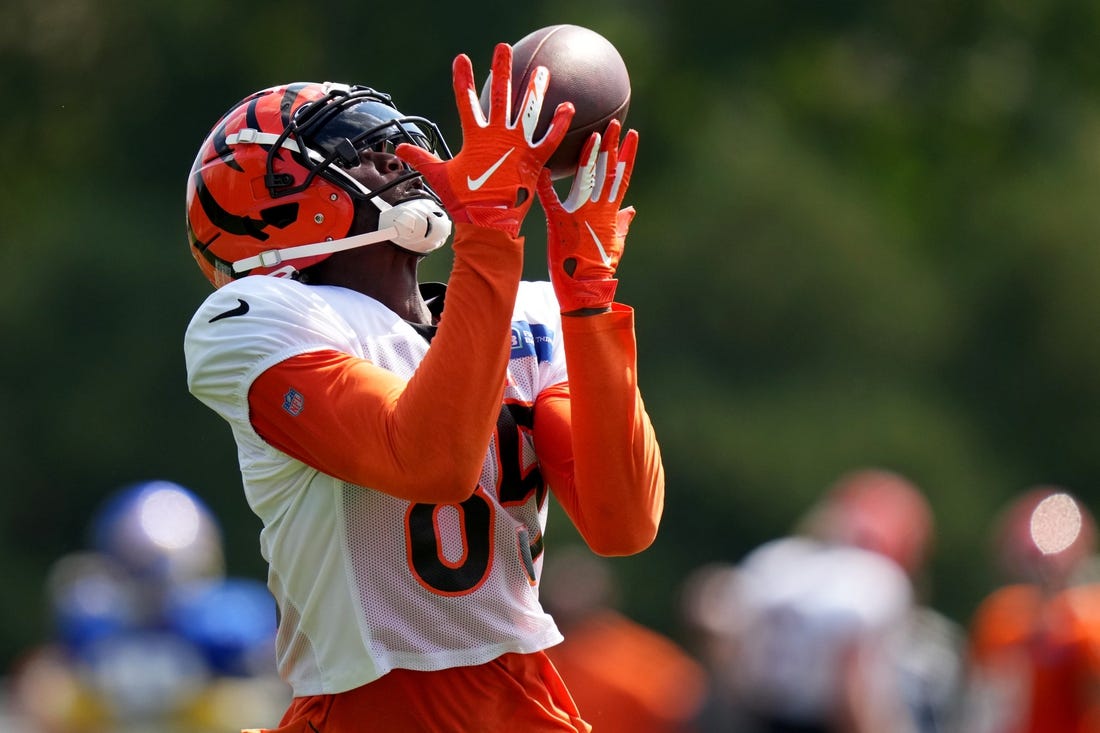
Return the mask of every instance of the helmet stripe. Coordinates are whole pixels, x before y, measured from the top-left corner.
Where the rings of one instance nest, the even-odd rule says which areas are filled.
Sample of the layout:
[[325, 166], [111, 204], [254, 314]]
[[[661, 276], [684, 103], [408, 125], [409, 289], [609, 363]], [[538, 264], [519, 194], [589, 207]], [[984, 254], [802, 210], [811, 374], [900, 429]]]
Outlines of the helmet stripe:
[[295, 103], [303, 90], [313, 85], [305, 83], [296, 83], [288, 86], [283, 95], [280, 105], [280, 109], [282, 120], [284, 127], [290, 125], [293, 111], [295, 107]]
[[[270, 236], [263, 231], [271, 222], [249, 217], [243, 217], [230, 213], [221, 206], [207, 188], [200, 174], [195, 174], [195, 193], [204, 213], [214, 226], [230, 234], [248, 236], [261, 241], [267, 240]], [[277, 228], [281, 228], [287, 224], [280, 225], [276, 223]]]
[[262, 129], [259, 120], [256, 110], [261, 99], [255, 99], [248, 104], [245, 111], [246, 115], [246, 122], [245, 126], [254, 129]]
[[218, 126], [212, 137], [212, 145], [214, 150], [215, 156], [221, 158], [224, 163], [235, 171], [243, 172], [243, 169], [233, 156], [233, 151], [226, 141], [226, 132], [228, 120], [223, 120]]

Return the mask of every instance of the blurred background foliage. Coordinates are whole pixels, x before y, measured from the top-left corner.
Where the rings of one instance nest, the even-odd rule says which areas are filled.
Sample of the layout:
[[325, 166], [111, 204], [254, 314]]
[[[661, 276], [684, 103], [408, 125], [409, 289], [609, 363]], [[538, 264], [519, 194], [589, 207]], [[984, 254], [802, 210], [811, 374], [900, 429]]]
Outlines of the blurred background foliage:
[[[162, 477], [188, 486], [208, 502], [223, 523], [230, 573], [263, 577], [255, 520], [243, 501], [229, 428], [186, 393], [181, 343], [184, 326], [209, 289], [187, 252], [183, 222], [184, 181], [197, 147], [220, 113], [249, 91], [291, 80], [359, 82], [390, 92], [403, 110], [436, 119], [457, 151], [461, 141], [450, 83], [450, 60], [466, 51], [483, 80], [495, 42], [516, 40], [537, 27], [566, 21], [595, 28], [617, 44], [631, 68], [634, 94], [629, 121], [643, 141], [629, 199], [639, 210], [621, 269], [620, 297], [638, 309], [640, 380], [661, 439], [668, 475], [668, 507], [661, 535], [649, 552], [615, 562], [626, 580], [625, 609], [646, 623], [676, 633], [675, 589], [688, 571], [708, 561], [737, 559], [753, 546], [785, 531], [840, 472], [874, 464], [905, 472], [929, 494], [939, 523], [928, 591], [931, 603], [963, 623], [994, 582], [987, 548], [992, 517], [1007, 500], [1035, 483], [1060, 483], [1092, 504], [1100, 497], [1100, 328], [1100, 204], [1100, 5], [1084, 0], [874, 0], [709, 2], [648, 0], [446, 3], [380, 7], [366, 2], [6, 0], [0, 30], [0, 141], [0, 266], [9, 274], [0, 292], [0, 387], [3, 397], [0, 448], [6, 486], [0, 494], [0, 669], [49, 633], [42, 582], [53, 560], [86, 545], [89, 519], [106, 495], [131, 482]], [[544, 278], [539, 211], [528, 217], [529, 277]], [[548, 548], [576, 540], [559, 513], [548, 535]], [[426, 261], [424, 279], [445, 279], [450, 260], [445, 252]]]

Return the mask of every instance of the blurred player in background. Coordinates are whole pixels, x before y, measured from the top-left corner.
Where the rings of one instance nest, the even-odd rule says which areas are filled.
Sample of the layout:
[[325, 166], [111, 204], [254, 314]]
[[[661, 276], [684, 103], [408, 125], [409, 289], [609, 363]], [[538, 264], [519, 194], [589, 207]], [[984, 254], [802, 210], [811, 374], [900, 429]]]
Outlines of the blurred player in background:
[[15, 671], [12, 686], [13, 704], [27, 722], [26, 733], [124, 733], [155, 730], [159, 733], [213, 733], [224, 730], [245, 711], [255, 715], [279, 714], [290, 698], [289, 688], [276, 677], [274, 664], [275, 606], [268, 590], [256, 580], [226, 577], [221, 531], [213, 515], [195, 493], [170, 481], [156, 480], [123, 487], [108, 498], [92, 518], [90, 547], [58, 558], [47, 577], [47, 597], [53, 634], [48, 642], [28, 652]]
[[1035, 486], [1008, 504], [994, 526], [994, 558], [1007, 584], [993, 591], [979, 606], [970, 624], [971, 669], [965, 730], [969, 733], [1092, 733], [1100, 729], [1100, 586], [1087, 574], [1096, 549], [1096, 527], [1091, 513], [1070, 493], [1057, 486]]
[[696, 568], [688, 574], [681, 585], [678, 610], [686, 649], [700, 664], [704, 674], [705, 690], [692, 725], [695, 733], [740, 733], [748, 729], [736, 695], [738, 671], [736, 654], [741, 618], [737, 606], [740, 588], [738, 567], [731, 563], [714, 560]]
[[671, 639], [635, 621], [618, 610], [620, 584], [607, 560], [578, 547], [562, 548], [547, 560], [541, 586], [541, 597], [565, 636], [565, 641], [547, 650], [551, 659], [564, 678], [587, 721], [600, 733], [692, 733], [706, 692], [704, 672], [699, 663]]
[[[200, 149], [188, 185], [188, 226], [193, 255], [217, 290], [201, 305], [187, 329], [185, 344], [189, 389], [230, 424], [236, 441], [246, 497], [264, 525], [259, 539], [280, 613], [276, 653], [280, 673], [296, 695], [278, 731], [493, 731], [589, 731], [544, 651], [562, 636], [537, 599], [549, 489], [553, 491], [591, 549], [604, 556], [638, 553], [654, 540], [663, 506], [664, 477], [659, 449], [637, 387], [633, 311], [614, 302], [615, 274], [634, 209], [621, 207], [634, 163], [638, 135], [613, 123], [583, 149], [570, 193], [561, 201], [544, 166], [571, 122], [571, 104], [560, 105], [545, 139], [532, 140], [529, 124], [510, 124], [510, 46], [499, 44], [493, 57], [488, 118], [478, 104], [469, 58], [454, 60], [454, 88], [463, 134], [462, 150], [452, 158], [434, 123], [399, 113], [388, 96], [363, 87], [297, 83], [257, 92], [236, 105], [217, 123]], [[524, 219], [536, 195], [547, 215], [550, 283], [521, 283]], [[447, 286], [417, 281], [419, 261], [446, 241], [454, 221], [454, 264]], [[521, 110], [537, 118], [546, 77], [535, 74]]]
[[[807, 514], [797, 535], [772, 541], [751, 552], [737, 567], [730, 598], [733, 672], [729, 675], [744, 729], [755, 733], [905, 733], [945, 730], [953, 679], [958, 679], [957, 655], [950, 638], [939, 638], [939, 629], [917, 619], [913, 579], [923, 566], [933, 533], [932, 513], [921, 491], [907, 479], [890, 471], [866, 468], [843, 476]], [[946, 663], [929, 668], [909, 655], [933, 643], [945, 652]], [[937, 680], [948, 688], [945, 692], [925, 684]]]

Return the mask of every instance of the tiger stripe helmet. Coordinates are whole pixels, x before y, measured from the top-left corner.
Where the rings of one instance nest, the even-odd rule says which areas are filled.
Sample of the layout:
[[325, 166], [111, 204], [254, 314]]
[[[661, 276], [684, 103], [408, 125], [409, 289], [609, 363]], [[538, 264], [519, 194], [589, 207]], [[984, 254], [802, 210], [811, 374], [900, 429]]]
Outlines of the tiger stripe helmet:
[[[390, 152], [401, 142], [414, 144], [447, 158], [452, 157], [436, 125], [425, 118], [403, 116], [394, 106], [390, 97], [367, 87], [328, 83], [303, 82], [271, 87], [248, 96], [225, 113], [203, 141], [189, 175], [186, 194], [186, 224], [191, 253], [204, 275], [217, 288], [243, 276], [257, 274], [293, 274], [328, 257], [336, 248], [326, 249], [325, 243], [348, 239], [358, 204], [371, 200], [382, 212], [391, 207], [379, 198], [380, 191], [369, 191], [343, 170], [358, 164], [358, 153], [365, 148]], [[403, 176], [386, 187], [419, 175], [411, 169]]]

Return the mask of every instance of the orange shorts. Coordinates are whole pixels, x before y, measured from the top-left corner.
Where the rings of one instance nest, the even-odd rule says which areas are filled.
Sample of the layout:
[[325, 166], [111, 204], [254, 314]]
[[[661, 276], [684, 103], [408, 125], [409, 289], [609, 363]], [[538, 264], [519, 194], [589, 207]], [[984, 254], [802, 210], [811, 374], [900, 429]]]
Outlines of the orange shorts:
[[529, 654], [506, 654], [484, 665], [425, 672], [398, 669], [369, 684], [343, 693], [295, 698], [277, 729], [263, 730], [257, 733], [507, 733], [590, 733], [592, 729], [581, 717], [571, 696], [545, 652]]

